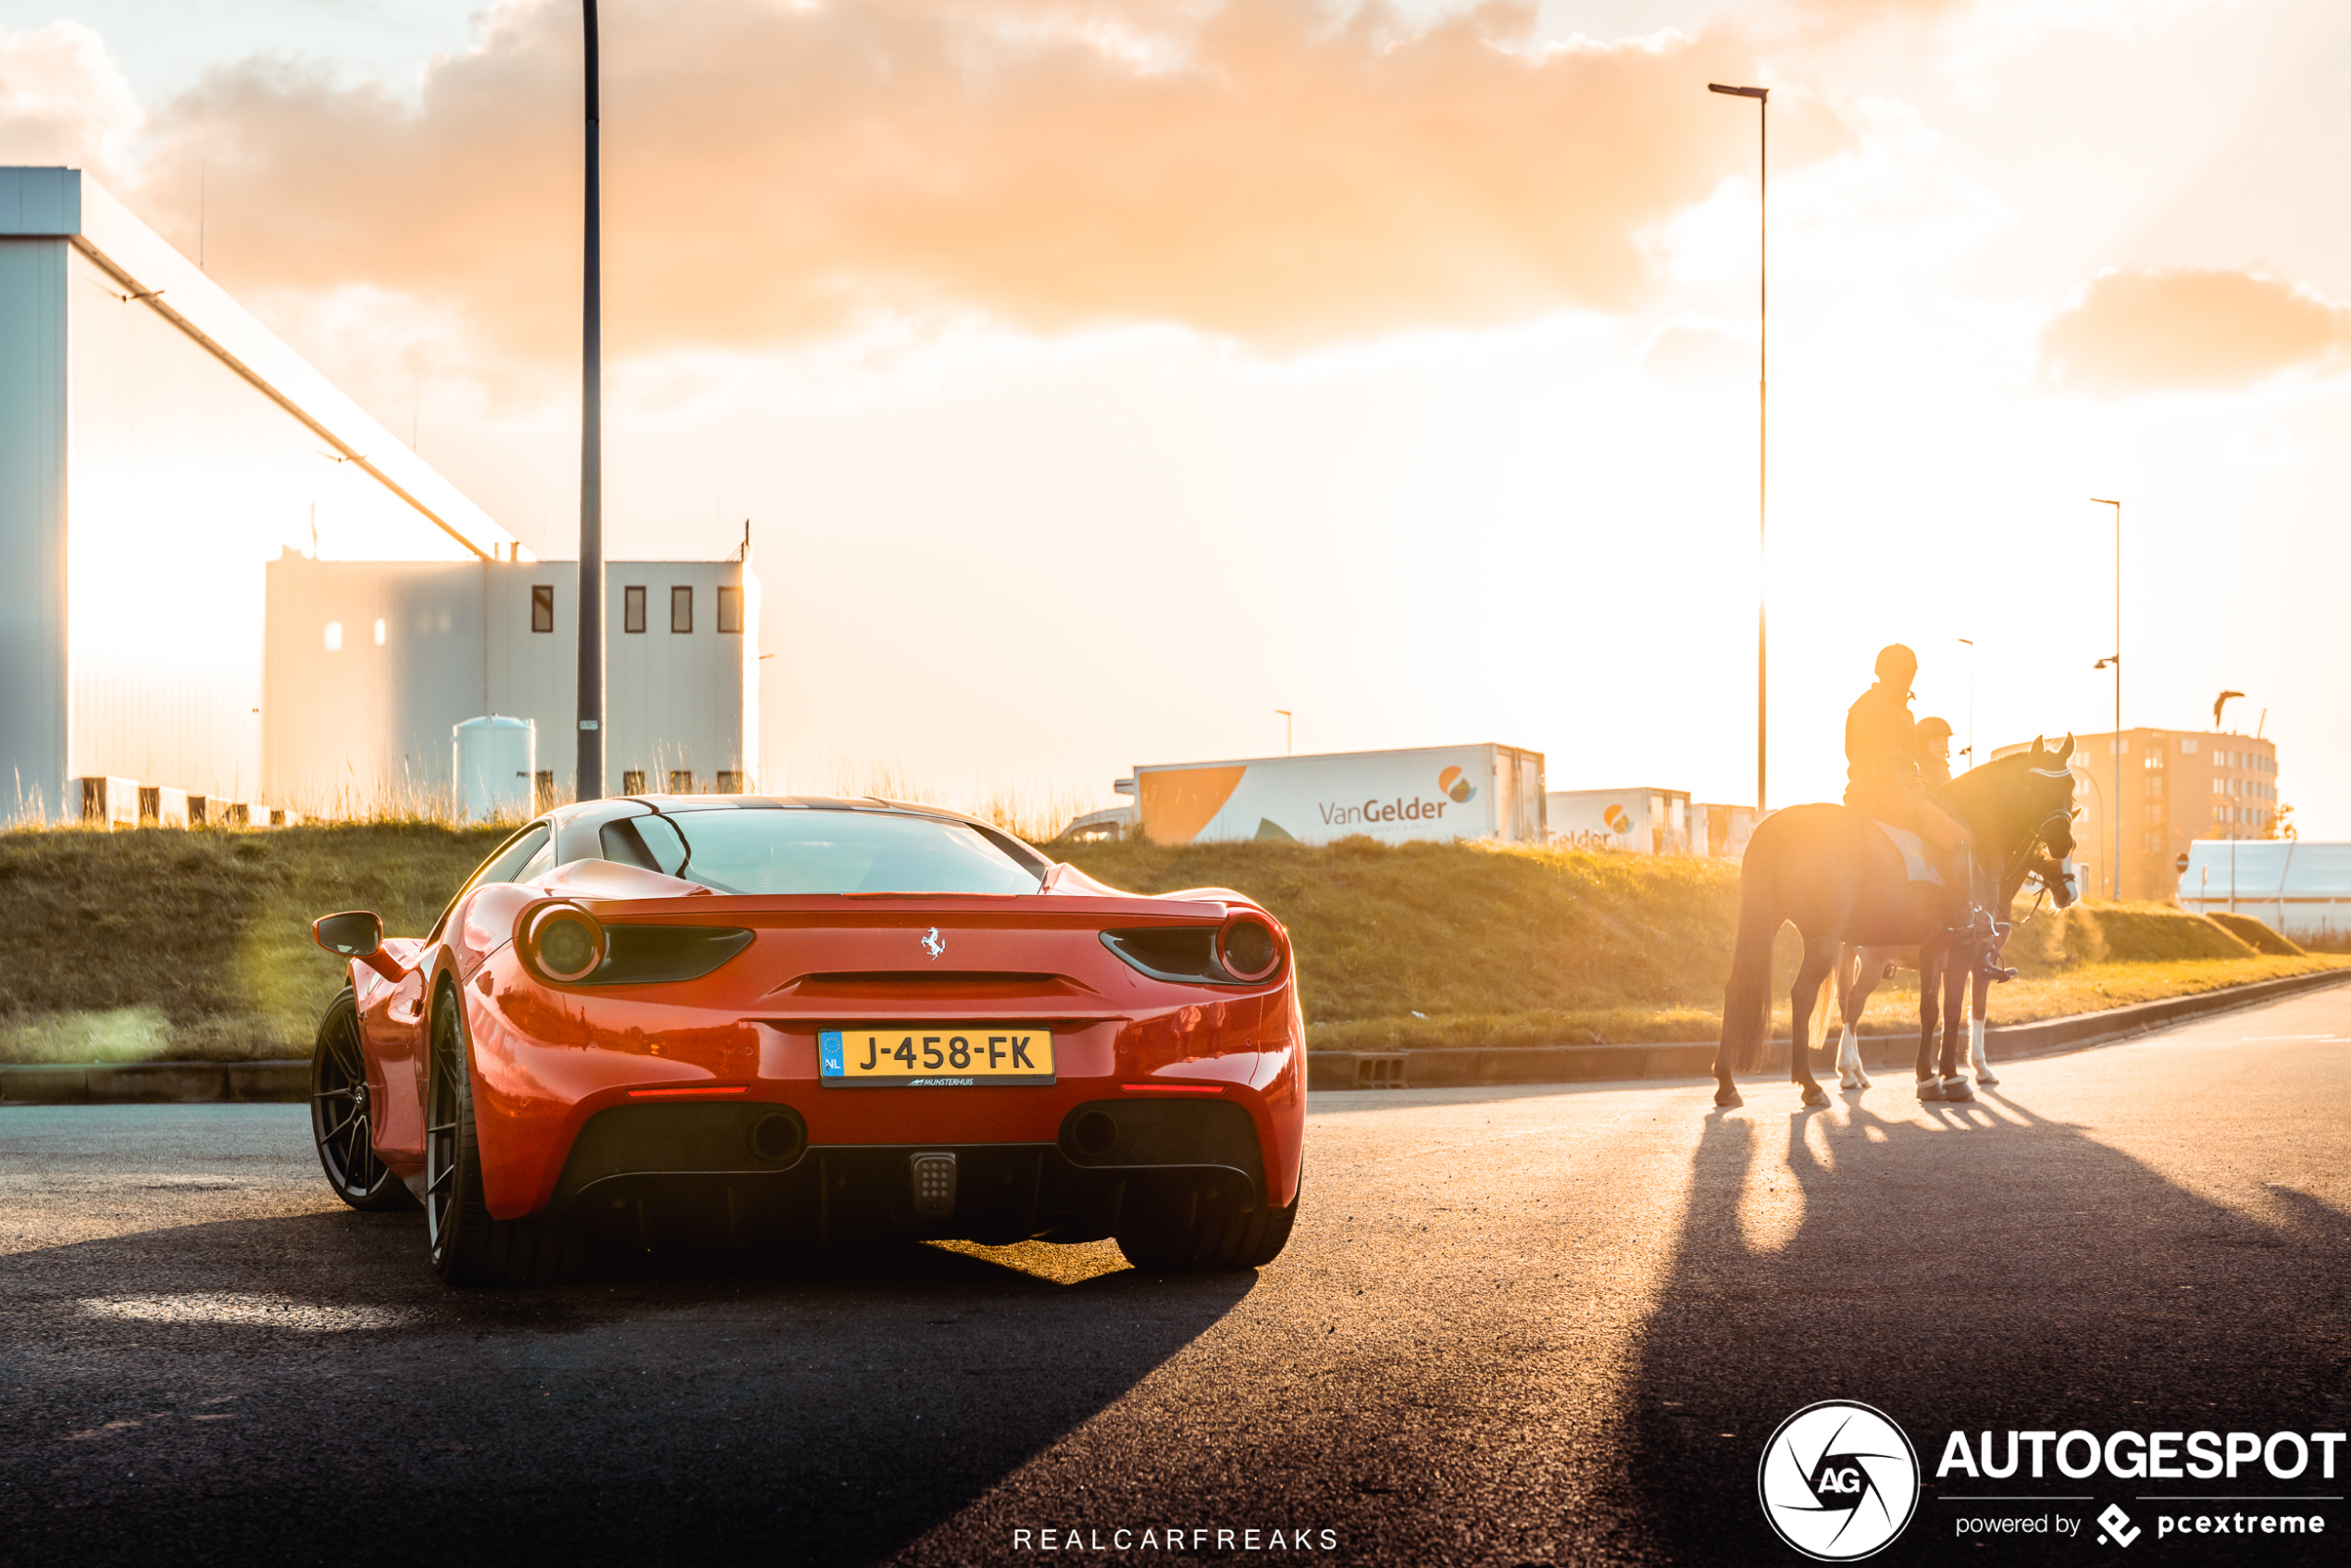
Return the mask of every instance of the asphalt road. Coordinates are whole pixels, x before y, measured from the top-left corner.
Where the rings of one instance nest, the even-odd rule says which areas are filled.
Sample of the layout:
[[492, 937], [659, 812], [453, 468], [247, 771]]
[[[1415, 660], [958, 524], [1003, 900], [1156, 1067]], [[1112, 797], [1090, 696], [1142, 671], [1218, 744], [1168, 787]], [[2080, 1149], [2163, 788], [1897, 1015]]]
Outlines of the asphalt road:
[[[1971, 1483], [1933, 1475], [1950, 1430], [2345, 1429], [2351, 1358], [2351, 987], [2181, 1027], [2137, 1042], [2019, 1064], [1975, 1107], [1919, 1106], [1901, 1074], [1807, 1115], [1785, 1085], [1753, 1084], [1744, 1110], [1715, 1112], [1706, 1084], [1317, 1095], [1301, 1219], [1287, 1253], [1259, 1274], [1188, 1278], [1137, 1274], [1109, 1246], [957, 1251], [926, 1245], [768, 1275], [668, 1274], [529, 1292], [446, 1292], [426, 1268], [420, 1218], [353, 1214], [326, 1194], [298, 1107], [0, 1109], [0, 1559], [9, 1562], [1037, 1562], [1072, 1528], [1105, 1560], [1429, 1563], [1799, 1562], [1767, 1531], [1755, 1494], [1758, 1455], [1783, 1417], [1822, 1399], [1866, 1400], [1909, 1432], [1927, 1477], [1909, 1529], [1878, 1560], [2343, 1562], [2344, 1503], [2308, 1502], [2329, 1537], [2158, 1539], [2143, 1493], [2343, 1494], [2344, 1481]], [[2055, 1536], [1961, 1538], [1961, 1514], [2089, 1517], [2111, 1500], [2136, 1512], [2134, 1549]], [[1996, 1506], [1946, 1500], [1989, 1491], [2090, 1500]]]

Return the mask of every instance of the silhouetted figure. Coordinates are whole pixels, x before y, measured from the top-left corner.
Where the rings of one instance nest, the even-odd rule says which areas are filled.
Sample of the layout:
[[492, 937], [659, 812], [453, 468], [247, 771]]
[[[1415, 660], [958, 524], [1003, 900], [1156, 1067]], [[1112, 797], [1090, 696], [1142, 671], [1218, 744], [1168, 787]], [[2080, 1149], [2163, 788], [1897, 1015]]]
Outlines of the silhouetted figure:
[[[1993, 927], [1974, 900], [1972, 849], [1966, 828], [1928, 799], [1928, 779], [1922, 770], [1917, 727], [1909, 712], [1917, 665], [1915, 653], [1897, 643], [1882, 650], [1875, 662], [1876, 682], [1849, 709], [1845, 731], [1849, 777], [1844, 803], [1873, 817], [1916, 833], [1937, 852], [1951, 897], [1948, 919], [1951, 938], [1991, 937]], [[1939, 782], [1949, 782], [1947, 761]]]
[[1919, 765], [1923, 785], [1930, 798], [1951, 781], [1950, 742], [1954, 732], [1948, 722], [1937, 716], [1929, 716], [1918, 720], [1914, 730]]

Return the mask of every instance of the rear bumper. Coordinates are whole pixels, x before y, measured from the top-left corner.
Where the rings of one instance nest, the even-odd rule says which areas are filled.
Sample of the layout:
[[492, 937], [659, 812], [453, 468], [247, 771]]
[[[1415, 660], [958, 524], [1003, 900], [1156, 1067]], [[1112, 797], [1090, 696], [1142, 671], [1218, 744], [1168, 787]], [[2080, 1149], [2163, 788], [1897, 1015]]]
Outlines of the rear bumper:
[[[952, 1151], [1043, 1146], [1054, 1149], [1079, 1188], [1122, 1179], [1082, 1176], [1107, 1167], [1064, 1136], [1078, 1107], [1098, 1102], [1188, 1102], [1225, 1107], [1252, 1128], [1251, 1160], [1225, 1163], [1250, 1175], [1251, 1201], [1286, 1205], [1294, 1195], [1306, 1097], [1301, 1024], [1287, 983], [1263, 993], [1132, 1011], [1121, 1017], [1046, 1018], [1054, 1034], [1057, 1082], [1024, 1087], [830, 1088], [820, 1078], [816, 1037], [824, 1019], [719, 1017], [701, 1009], [621, 999], [548, 995], [516, 982], [501, 954], [463, 988], [486, 1205], [495, 1219], [518, 1219], [578, 1199], [574, 1155], [591, 1125], [609, 1113], [668, 1107], [797, 1116], [811, 1150]], [[781, 1171], [765, 1163], [675, 1165], [647, 1154], [596, 1176], [777, 1177]], [[1037, 1174], [1044, 1212], [1052, 1214], [1058, 1167], [1049, 1159]], [[1110, 1153], [1122, 1170], [1188, 1162]]]
[[[1054, 1142], [806, 1144], [803, 1123], [790, 1108], [757, 1102], [641, 1104], [608, 1108], [591, 1118], [573, 1145], [544, 1213], [591, 1230], [684, 1229], [745, 1245], [765, 1241], [820, 1246], [863, 1238], [957, 1238], [994, 1244], [1038, 1238], [1066, 1242], [1095, 1240], [1113, 1235], [1128, 1205], [1188, 1197], [1245, 1213], [1268, 1201], [1260, 1139], [1250, 1116], [1236, 1104], [1105, 1099], [1074, 1106]], [[952, 1204], [919, 1201], [914, 1161], [941, 1154], [953, 1158]]]

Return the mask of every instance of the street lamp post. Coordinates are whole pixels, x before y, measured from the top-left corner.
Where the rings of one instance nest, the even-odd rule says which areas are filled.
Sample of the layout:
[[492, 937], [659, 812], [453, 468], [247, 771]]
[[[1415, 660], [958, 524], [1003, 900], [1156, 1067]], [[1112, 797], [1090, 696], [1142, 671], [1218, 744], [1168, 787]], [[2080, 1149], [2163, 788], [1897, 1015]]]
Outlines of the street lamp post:
[[585, 182], [583, 269], [583, 359], [578, 582], [578, 717], [576, 799], [585, 801], [603, 798], [604, 755], [604, 629], [601, 598], [604, 577], [601, 531], [601, 263], [599, 58], [596, 0], [583, 0], [585, 55]]
[[2100, 660], [2094, 668], [2104, 670], [2110, 665], [2114, 672], [2113, 731], [2110, 742], [2114, 782], [2112, 897], [2120, 901], [2121, 887], [2121, 824], [2120, 812], [2122, 746], [2121, 695], [2121, 502], [2092, 497], [2093, 504], [2114, 507], [2114, 652], [2108, 660]]
[[1969, 647], [1969, 742], [1965, 752], [1972, 768], [1974, 765], [1975, 738], [1974, 728], [1975, 692], [1975, 644], [1972, 639], [1958, 638], [1958, 641]]
[[1757, 704], [1757, 807], [1759, 817], [1767, 810], [1767, 716], [1768, 700], [1766, 614], [1768, 591], [1764, 576], [1766, 561], [1766, 463], [1768, 356], [1767, 268], [1768, 249], [1768, 88], [1709, 83], [1710, 93], [1756, 100], [1759, 106], [1759, 361], [1758, 540], [1759, 543]]
[[1290, 710], [1273, 710], [1286, 720], [1286, 755], [1294, 754], [1294, 741], [1293, 716]]

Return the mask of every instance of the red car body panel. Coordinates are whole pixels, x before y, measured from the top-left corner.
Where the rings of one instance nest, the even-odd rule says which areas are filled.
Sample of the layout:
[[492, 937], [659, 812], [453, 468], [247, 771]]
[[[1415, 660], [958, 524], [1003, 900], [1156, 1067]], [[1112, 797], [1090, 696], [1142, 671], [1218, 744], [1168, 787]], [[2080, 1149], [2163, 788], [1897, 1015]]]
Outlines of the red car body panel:
[[[1060, 865], [1035, 895], [728, 896], [629, 865], [578, 861], [525, 884], [486, 884], [459, 900], [433, 940], [386, 942], [385, 952], [412, 970], [396, 984], [353, 962], [379, 1157], [413, 1185], [424, 1167], [426, 1073], [434, 1009], [455, 1000], [466, 1026], [484, 1201], [494, 1219], [527, 1218], [552, 1202], [580, 1129], [600, 1111], [645, 1101], [707, 1098], [789, 1106], [805, 1121], [809, 1147], [1055, 1143], [1072, 1109], [1084, 1102], [1192, 1091], [1240, 1106], [1258, 1134], [1266, 1204], [1287, 1207], [1298, 1195], [1305, 1097], [1304, 1027], [1287, 945], [1275, 977], [1259, 986], [1169, 981], [1140, 972], [1110, 950], [1099, 933], [1162, 925], [1211, 926], [1257, 905], [1224, 889], [1154, 898], [1121, 894]], [[1051, 1029], [1056, 1081], [1050, 1086], [837, 1087], [820, 1078], [817, 1035], [826, 1028], [932, 1022], [974, 1024], [1001, 1021]], [[514, 943], [519, 915], [550, 896], [578, 904], [604, 925], [706, 926], [752, 931], [752, 943], [700, 979], [632, 985], [553, 985], [526, 967]]]

